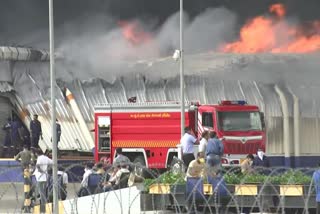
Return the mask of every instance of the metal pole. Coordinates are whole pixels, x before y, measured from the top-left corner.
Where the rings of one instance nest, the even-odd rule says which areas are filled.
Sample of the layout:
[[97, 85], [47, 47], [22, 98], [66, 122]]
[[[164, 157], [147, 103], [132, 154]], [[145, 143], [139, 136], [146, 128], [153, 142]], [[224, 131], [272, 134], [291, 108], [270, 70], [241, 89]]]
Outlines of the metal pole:
[[58, 188], [57, 163], [57, 146], [56, 125], [56, 121], [55, 88], [55, 82], [56, 82], [54, 66], [54, 56], [55, 58], [54, 49], [54, 27], [53, 6], [53, 0], [49, 0], [49, 29], [50, 51], [50, 68], [51, 90], [51, 114], [52, 136], [52, 147], [53, 169], [53, 213], [58, 213], [58, 207], [59, 209], [58, 202]]
[[184, 133], [185, 119], [185, 108], [184, 87], [184, 64], [183, 53], [184, 55], [183, 48], [183, 0], [180, 0], [180, 89], [181, 107], [181, 135], [182, 137]]

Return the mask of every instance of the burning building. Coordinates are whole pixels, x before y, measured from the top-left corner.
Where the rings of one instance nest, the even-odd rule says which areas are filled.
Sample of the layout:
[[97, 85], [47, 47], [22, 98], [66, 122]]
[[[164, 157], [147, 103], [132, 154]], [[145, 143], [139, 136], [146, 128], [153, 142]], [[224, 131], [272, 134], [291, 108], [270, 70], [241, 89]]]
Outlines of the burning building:
[[[202, 53], [187, 54], [185, 60], [185, 84], [186, 100], [204, 103], [216, 103], [220, 100], [227, 99], [231, 100], [240, 99], [259, 106], [265, 114], [268, 133], [267, 140], [267, 153], [272, 156], [275, 164], [282, 165], [292, 157], [296, 157], [297, 162], [290, 163], [298, 165], [301, 157], [310, 160], [309, 166], [320, 155], [319, 138], [319, 106], [320, 102], [318, 77], [320, 40], [319, 21], [308, 22], [306, 27], [297, 22], [291, 22], [287, 20], [285, 6], [280, 4], [270, 6], [268, 14], [249, 19], [240, 30], [239, 37], [229, 41], [220, 40], [208, 50], [202, 51], [208, 41], [206, 36], [193, 37], [198, 33], [195, 29], [199, 29], [196, 24], [205, 21], [207, 16], [201, 17], [186, 28], [186, 51], [195, 47], [196, 51]], [[93, 146], [93, 137], [89, 132], [93, 127], [93, 106], [103, 103], [123, 103], [136, 96], [136, 102], [179, 100], [179, 65], [169, 57], [162, 57], [163, 53], [168, 54], [176, 44], [174, 39], [175, 31], [166, 35], [161, 31], [156, 34], [147, 31], [136, 22], [122, 22], [117, 23], [122, 27], [105, 36], [92, 39], [96, 42], [86, 43], [73, 37], [74, 43], [58, 49], [65, 56], [57, 62], [57, 87], [60, 91], [57, 96], [57, 114], [64, 133], [61, 137], [60, 149], [72, 149], [90, 152]], [[50, 128], [49, 81], [48, 62], [22, 61], [13, 58], [10, 63], [2, 60], [1, 67], [8, 73], [10, 78], [2, 81], [11, 87], [11, 102], [27, 125], [31, 114], [37, 113], [44, 127], [44, 141], [42, 147], [50, 147]], [[72, 106], [66, 98], [66, 90], [73, 95]], [[195, 39], [200, 46], [188, 46], [188, 41]], [[217, 11], [224, 14], [224, 9]], [[162, 29], [169, 28], [164, 25]]]

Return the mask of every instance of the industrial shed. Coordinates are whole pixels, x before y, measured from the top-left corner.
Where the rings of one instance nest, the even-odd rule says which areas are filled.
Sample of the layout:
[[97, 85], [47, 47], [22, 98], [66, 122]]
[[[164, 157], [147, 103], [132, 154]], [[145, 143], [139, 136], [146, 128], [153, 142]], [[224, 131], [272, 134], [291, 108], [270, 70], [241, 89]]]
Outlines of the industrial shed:
[[[277, 164], [300, 165], [300, 159], [304, 159], [302, 165], [316, 165], [314, 158], [320, 156], [319, 97], [318, 70], [320, 63], [317, 59], [317, 54], [310, 55], [272, 54], [261, 54], [249, 55], [206, 53], [186, 56], [185, 63], [185, 84], [186, 100], [204, 103], [216, 103], [221, 100], [226, 99], [232, 100], [239, 99], [246, 99], [248, 103], [258, 105], [265, 114], [267, 129], [267, 154], [274, 157]], [[154, 101], [171, 101], [180, 99], [178, 64], [170, 58], [164, 58], [134, 62], [125, 62], [116, 68], [106, 68], [105, 72], [95, 72], [87, 68], [72, 67], [67, 60], [61, 59], [57, 64], [57, 88], [60, 92], [57, 97], [57, 113], [62, 126], [63, 133], [60, 145], [62, 149], [72, 149], [89, 151], [94, 147], [93, 134], [89, 132], [93, 127], [93, 107], [98, 104], [105, 103], [124, 103], [131, 97], [137, 97], [137, 102]], [[25, 123], [29, 123], [31, 114], [35, 113], [39, 114], [43, 125], [45, 141], [41, 143], [43, 147], [51, 147], [50, 138], [49, 70], [48, 61], [16, 61], [10, 65], [16, 97], [14, 103], [23, 114]], [[71, 92], [76, 100], [71, 106], [66, 98], [66, 91]], [[297, 161], [291, 161], [293, 156], [302, 158], [296, 158]], [[90, 77], [86, 77], [84, 73], [90, 73]]]

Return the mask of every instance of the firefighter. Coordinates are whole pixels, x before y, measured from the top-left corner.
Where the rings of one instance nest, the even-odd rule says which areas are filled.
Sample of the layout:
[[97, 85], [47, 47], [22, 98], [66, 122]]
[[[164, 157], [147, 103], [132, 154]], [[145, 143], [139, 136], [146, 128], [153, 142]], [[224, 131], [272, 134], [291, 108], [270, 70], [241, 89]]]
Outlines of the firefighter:
[[11, 145], [12, 149], [11, 149], [15, 156], [21, 149], [22, 139], [22, 137], [20, 135], [20, 129], [22, 126], [19, 120], [15, 117], [13, 117], [13, 119], [11, 123]]
[[7, 122], [3, 127], [2, 129], [5, 131], [5, 136], [3, 144], [3, 157], [8, 157], [8, 153], [10, 157], [11, 138], [11, 118], [9, 118], [8, 117]]
[[[61, 126], [57, 118], [56, 121], [56, 134], [57, 148], [57, 153], [59, 157], [60, 155], [59, 149], [58, 145], [60, 141], [61, 137]], [[51, 141], [52, 143], [52, 139], [51, 137]]]
[[182, 158], [187, 170], [187, 168], [191, 161], [195, 159], [194, 152], [194, 144], [198, 142], [198, 140], [195, 136], [194, 132], [193, 131], [190, 127], [186, 127], [184, 136], [182, 137], [180, 142], [182, 147], [182, 154], [183, 152]]
[[56, 121], [56, 132], [57, 142], [57, 147], [59, 142], [60, 142], [61, 136], [61, 126], [57, 118]]
[[43, 139], [42, 134], [41, 124], [39, 120], [38, 121], [38, 116], [39, 115], [35, 114], [32, 121], [30, 123], [31, 139], [31, 147], [35, 148], [39, 148], [39, 139], [41, 136], [41, 140]]
[[31, 146], [30, 139], [30, 135], [27, 129], [27, 128], [22, 126], [21, 131], [21, 135], [24, 147], [26, 145], [29, 149]]

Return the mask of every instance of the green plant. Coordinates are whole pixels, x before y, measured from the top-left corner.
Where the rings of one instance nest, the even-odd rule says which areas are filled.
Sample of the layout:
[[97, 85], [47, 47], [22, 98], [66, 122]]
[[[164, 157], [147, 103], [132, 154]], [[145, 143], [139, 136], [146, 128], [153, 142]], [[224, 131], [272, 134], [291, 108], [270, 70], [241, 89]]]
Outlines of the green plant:
[[170, 172], [167, 172], [161, 175], [157, 178], [153, 179], [145, 179], [144, 182], [145, 191], [149, 192], [149, 187], [153, 184], [167, 184], [172, 185], [185, 184], [184, 175], [182, 174], [178, 174]]
[[256, 174], [250, 174], [243, 176], [242, 180], [241, 182], [246, 184], [259, 183], [259, 184], [263, 183], [267, 180], [267, 176], [263, 175], [264, 174], [260, 174], [254, 173]]
[[226, 183], [227, 184], [240, 184], [241, 182], [241, 180], [243, 176], [240, 174], [230, 173], [226, 173], [224, 176], [224, 180]]
[[303, 185], [310, 184], [312, 179], [311, 176], [309, 176], [300, 171], [289, 170], [284, 173], [280, 175], [276, 176], [272, 176], [270, 179], [270, 182], [274, 184], [284, 185], [301, 184], [305, 184]]
[[178, 174], [170, 172], [167, 172], [163, 174], [157, 179], [156, 178], [157, 183], [163, 183], [172, 185], [175, 184], [183, 184], [185, 183], [184, 176], [183, 174], [179, 174], [178, 172]]
[[284, 173], [279, 175], [272, 176], [268, 176], [261, 174], [256, 173], [244, 175], [240, 174], [237, 174], [233, 172], [224, 174], [224, 179], [227, 184], [244, 184], [257, 183], [261, 184], [267, 182], [269, 182], [273, 184], [282, 185], [303, 184], [303, 185], [310, 184], [312, 179], [311, 176], [309, 176], [300, 171], [296, 170], [289, 170]]
[[149, 192], [147, 191], [149, 191], [149, 187], [153, 184], [157, 182], [156, 181], [155, 179], [145, 179], [144, 182], [145, 191]]

